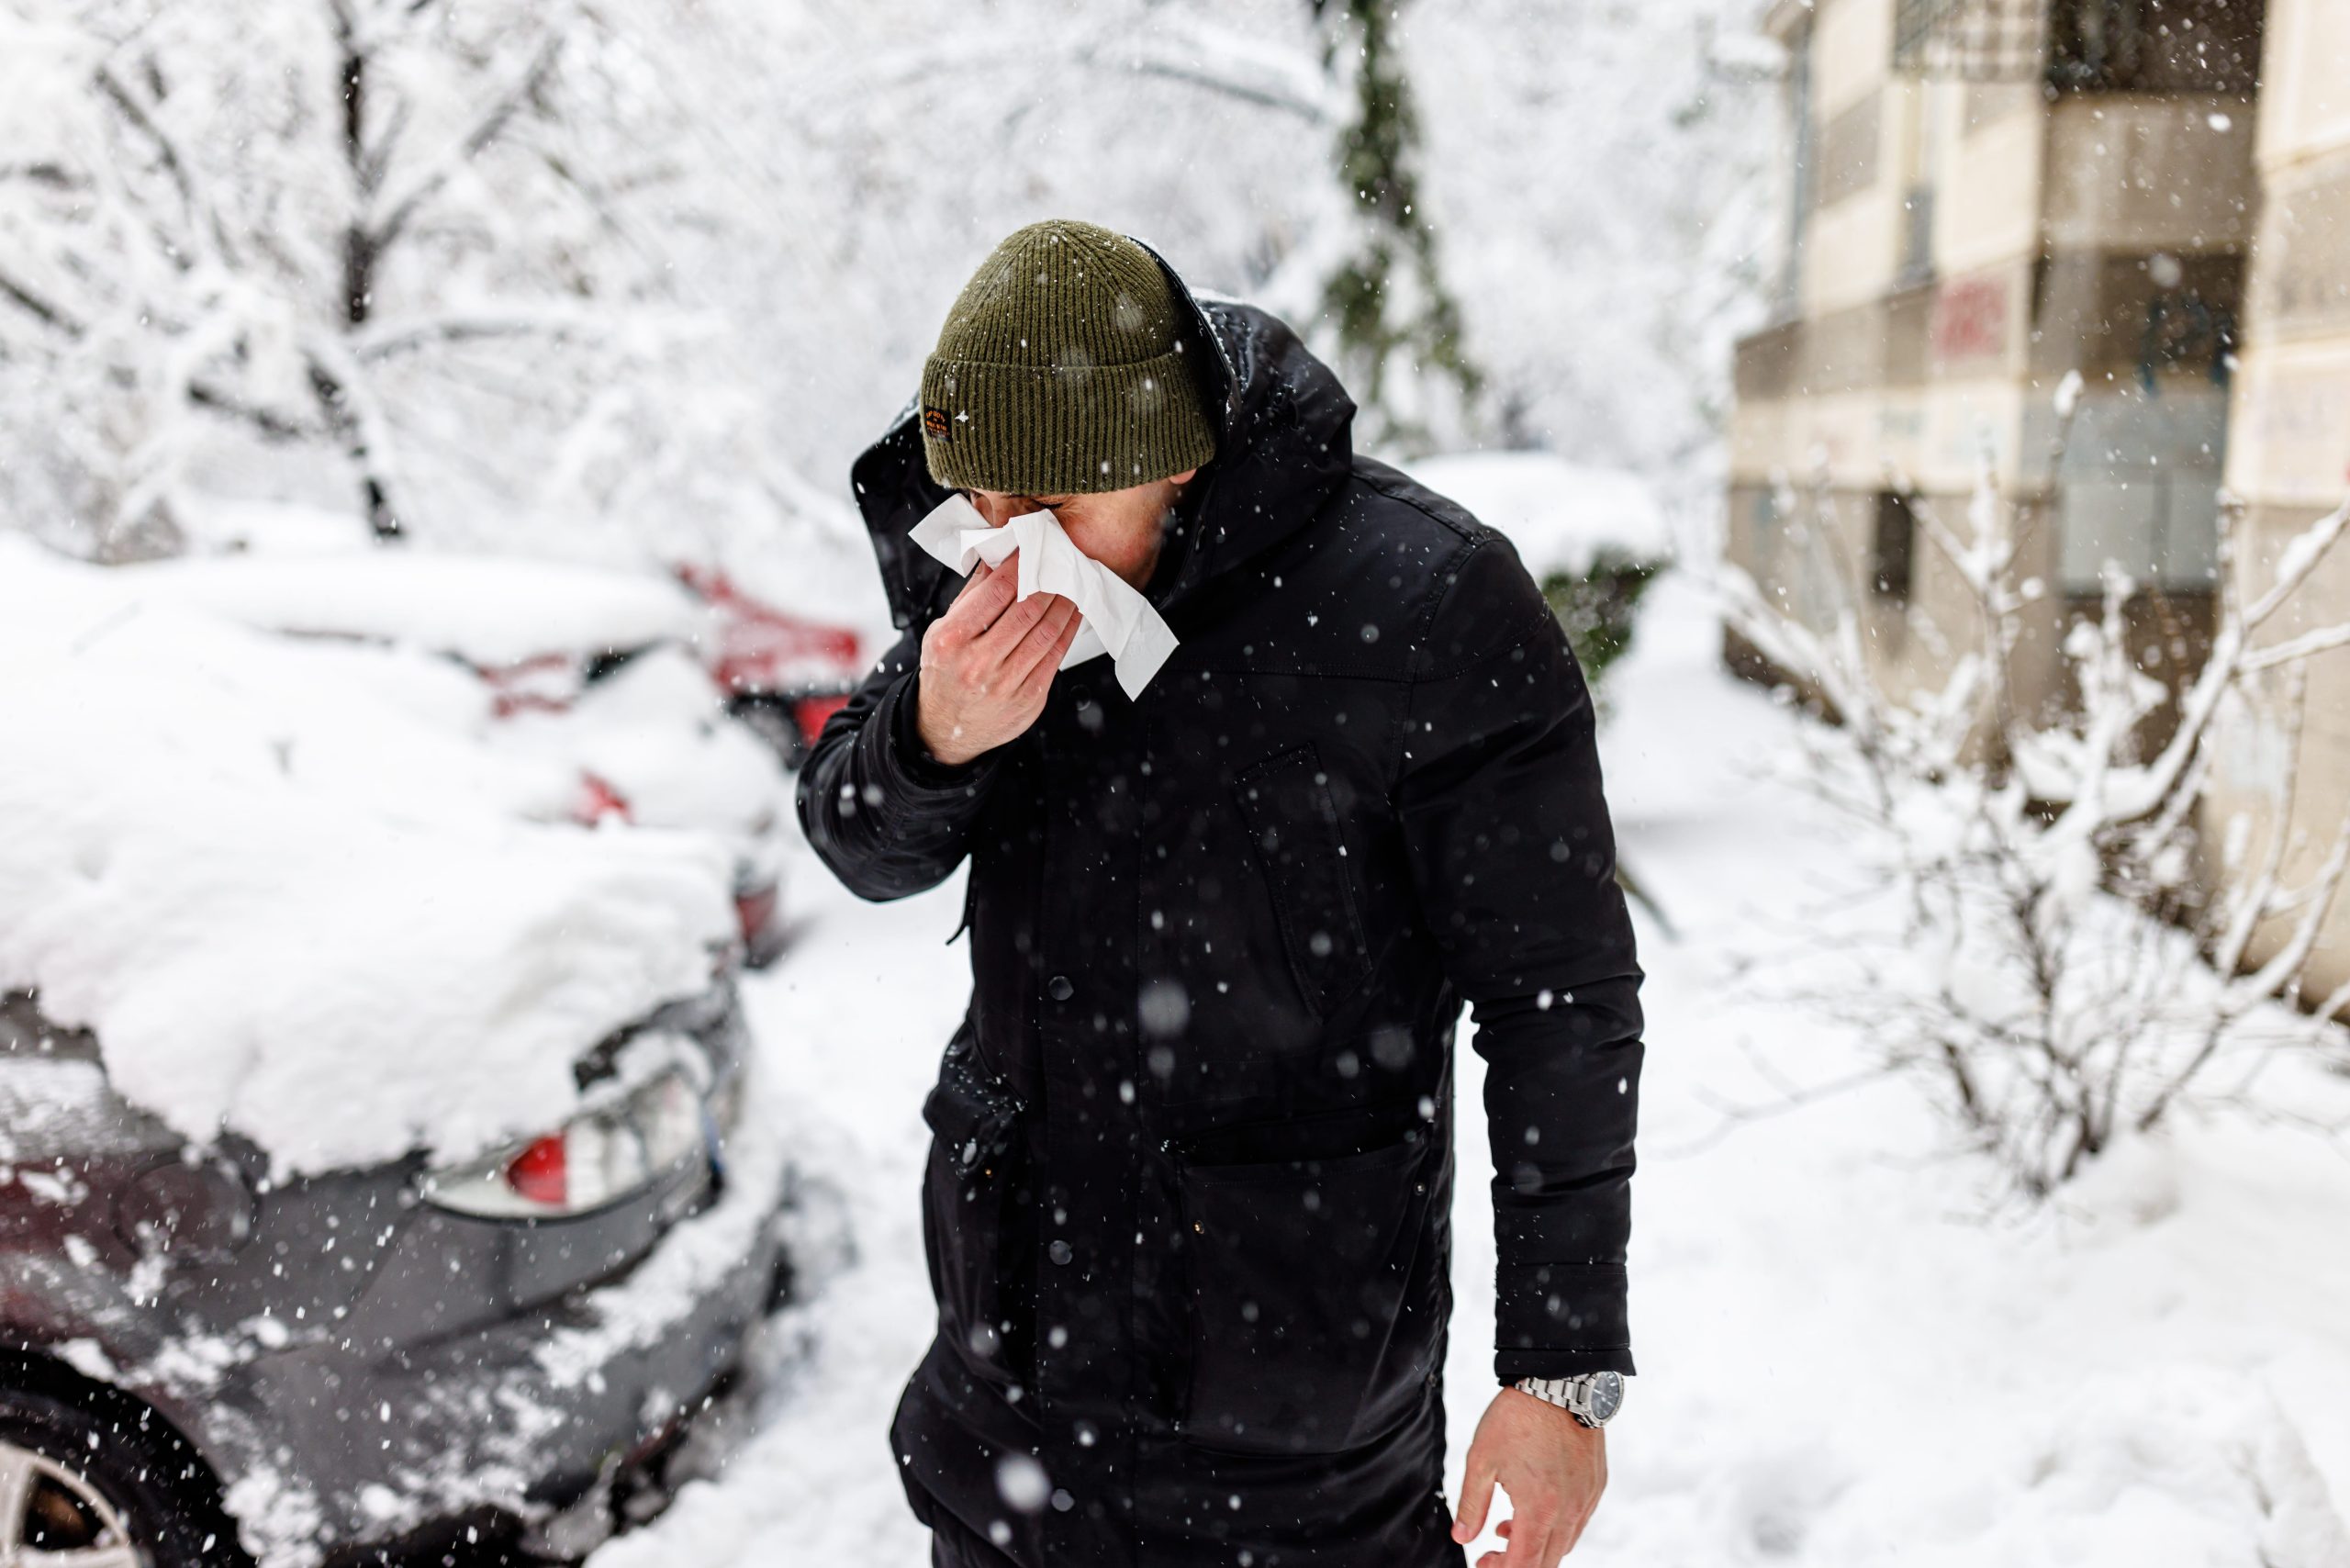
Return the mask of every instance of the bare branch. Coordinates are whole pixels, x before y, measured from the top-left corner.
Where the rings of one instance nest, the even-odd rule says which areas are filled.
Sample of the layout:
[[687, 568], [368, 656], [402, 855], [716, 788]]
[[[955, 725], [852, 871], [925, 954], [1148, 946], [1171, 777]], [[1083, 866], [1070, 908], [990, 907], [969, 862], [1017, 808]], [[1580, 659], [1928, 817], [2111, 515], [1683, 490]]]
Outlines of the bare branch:
[[61, 307], [38, 291], [4, 270], [0, 270], [0, 298], [6, 298], [52, 330], [62, 332], [70, 339], [79, 339], [85, 329]]
[[[184, 250], [200, 254], [207, 249], [232, 262], [236, 251], [216, 209], [200, 196], [190, 161], [180, 150], [176, 140], [109, 64], [100, 64], [94, 76], [100, 91], [151, 145], [179, 196], [189, 239], [187, 245], [169, 247], [175, 252]], [[189, 264], [192, 257], [181, 256], [182, 266]]]
[[1122, 59], [1114, 50], [1088, 50], [1079, 56], [1089, 64], [1107, 64], [1138, 75], [1166, 79], [1297, 117], [1314, 127], [1327, 127], [1336, 123], [1332, 108], [1319, 95], [1308, 95], [1273, 79], [1251, 81], [1194, 62], [1164, 56], [1147, 56], [1136, 52]]
[[2254, 673], [2304, 661], [2318, 654], [2350, 645], [2350, 622], [2303, 634], [2296, 638], [2247, 652], [2239, 662], [2238, 668], [2244, 673]]
[[2312, 573], [2350, 525], [2350, 502], [2345, 502], [2289, 543], [2279, 559], [2276, 582], [2243, 613], [2245, 629], [2255, 630], [2275, 613]]
[[293, 442], [315, 439], [321, 431], [270, 409], [244, 401], [225, 391], [200, 381], [189, 386], [186, 396], [190, 404], [241, 420], [263, 436], [273, 441]]
[[610, 327], [608, 317], [563, 308], [448, 315], [378, 324], [353, 335], [352, 350], [362, 362], [373, 364], [430, 347], [477, 341], [533, 337], [557, 341], [576, 341], [601, 337]]
[[554, 69], [565, 41], [560, 21], [550, 26], [524, 70], [502, 91], [496, 95], [456, 145], [382, 215], [365, 229], [378, 250], [395, 241], [420, 210], [438, 194], [458, 172], [497, 140], [515, 115], [527, 104]]

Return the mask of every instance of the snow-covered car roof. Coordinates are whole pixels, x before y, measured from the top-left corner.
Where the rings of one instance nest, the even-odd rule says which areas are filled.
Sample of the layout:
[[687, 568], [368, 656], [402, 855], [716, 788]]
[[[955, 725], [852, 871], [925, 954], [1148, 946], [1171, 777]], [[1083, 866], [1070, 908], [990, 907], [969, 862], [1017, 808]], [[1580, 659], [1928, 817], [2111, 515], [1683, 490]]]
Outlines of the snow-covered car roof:
[[524, 818], [561, 815], [577, 779], [571, 767], [476, 746], [435, 713], [476, 682], [440, 659], [374, 657], [356, 681], [350, 667], [362, 650], [270, 637], [151, 587], [158, 575], [83, 566], [0, 534], [0, 991], [34, 991], [52, 1020], [94, 1030], [115, 1088], [196, 1143], [228, 1131], [250, 1137], [288, 1172], [362, 1166], [415, 1151], [453, 1159], [559, 1124], [579, 1103], [574, 1062], [599, 1041], [671, 1000], [709, 987], [714, 954], [733, 935], [729, 849], [711, 834], [648, 829], [597, 833]]
[[246, 554], [173, 559], [118, 568], [150, 600], [205, 611], [263, 631], [372, 638], [453, 654], [486, 669], [511, 665], [549, 653], [634, 649], [665, 640], [693, 644], [705, 634], [709, 612], [683, 585], [658, 577], [546, 560], [432, 554], [397, 548], [304, 555]]
[[1672, 555], [1670, 533], [1662, 510], [1647, 480], [1631, 472], [1578, 465], [1550, 453], [1505, 451], [1441, 455], [1409, 464], [1410, 476], [1458, 503], [1509, 538], [1538, 583], [1555, 574], [1583, 577], [1603, 552], [1627, 562], [1661, 563]]

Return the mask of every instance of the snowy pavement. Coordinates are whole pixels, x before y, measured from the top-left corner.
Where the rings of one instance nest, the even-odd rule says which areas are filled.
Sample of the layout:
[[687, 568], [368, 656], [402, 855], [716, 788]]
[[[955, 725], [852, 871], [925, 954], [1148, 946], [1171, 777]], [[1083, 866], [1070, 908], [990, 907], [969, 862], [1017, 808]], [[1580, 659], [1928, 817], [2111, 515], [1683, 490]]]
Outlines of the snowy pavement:
[[[2168, 1137], [2113, 1155], [2048, 1213], [1993, 1212], [1984, 1172], [1950, 1147], [1914, 1085], [1882, 1081], [1786, 1103], [1787, 1087], [1849, 1081], [1866, 1058], [1849, 1031], [1785, 1000], [1825, 931], [1868, 919], [1841, 830], [1770, 774], [1796, 720], [1719, 672], [1713, 626], [1695, 588], [1668, 577], [1613, 684], [1602, 749], [1625, 857], [1674, 924], [1675, 940], [1641, 917], [1649, 1049], [1631, 1260], [1634, 1344], [1641, 1371], [1610, 1434], [1611, 1488], [1572, 1562], [1653, 1567], [1742, 1563], [2350, 1568], [2350, 1161], [2340, 1148], [2244, 1120], [2183, 1120]], [[752, 983], [753, 1020], [800, 1108], [802, 1166], [822, 1197], [812, 1236], [845, 1231], [851, 1252], [825, 1260], [813, 1299], [781, 1316], [758, 1427], [716, 1481], [690, 1484], [661, 1520], [603, 1549], [590, 1568], [846, 1562], [919, 1568], [927, 1540], [905, 1512], [885, 1435], [895, 1396], [930, 1333], [916, 1199], [927, 1137], [918, 1109], [968, 987], [966, 948], [944, 945], [959, 914], [960, 881], [892, 907], [858, 904], [803, 855], [789, 890], [807, 933], [778, 970]], [[1482, 1127], [1460, 1137], [1449, 1489], [1474, 1420], [1489, 1398], [1491, 1226]], [[1482, 1066], [1463, 1045], [1457, 1114], [1476, 1118]], [[2267, 1081], [2282, 1095], [2338, 1094], [2342, 1088], [2285, 1069]]]

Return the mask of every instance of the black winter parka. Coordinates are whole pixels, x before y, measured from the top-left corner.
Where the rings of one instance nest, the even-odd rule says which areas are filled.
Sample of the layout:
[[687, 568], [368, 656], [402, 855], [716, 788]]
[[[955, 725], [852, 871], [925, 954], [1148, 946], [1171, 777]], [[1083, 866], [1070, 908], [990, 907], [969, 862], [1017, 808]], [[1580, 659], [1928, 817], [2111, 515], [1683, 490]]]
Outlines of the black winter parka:
[[966, 915], [976, 985], [923, 1112], [934, 1135], [923, 1201], [939, 1332], [902, 1399], [891, 1436], [911, 1501], [925, 1520], [946, 1514], [1027, 1568], [1363, 1568], [1460, 1563], [1439, 1489], [1452, 1158], [1451, 1046], [1463, 999], [1474, 1004], [1496, 1179], [1498, 1377], [1630, 1370], [1624, 1255], [1641, 1046], [1634, 938], [1619, 892], [1585, 684], [1555, 619], [1506, 540], [1395, 470], [1351, 454], [1352, 402], [1281, 322], [1249, 306], [1194, 298], [1178, 280], [1220, 446], [1178, 507], [1147, 592], [1181, 644], [1138, 700], [1125, 699], [1105, 657], [1060, 672], [1033, 729], [964, 767], [936, 764], [913, 730], [921, 634], [961, 585], [905, 537], [938, 500], [911, 409], [854, 467], [901, 638], [821, 735], [802, 773], [798, 808], [816, 851], [856, 894], [884, 901], [934, 887], [969, 857]]

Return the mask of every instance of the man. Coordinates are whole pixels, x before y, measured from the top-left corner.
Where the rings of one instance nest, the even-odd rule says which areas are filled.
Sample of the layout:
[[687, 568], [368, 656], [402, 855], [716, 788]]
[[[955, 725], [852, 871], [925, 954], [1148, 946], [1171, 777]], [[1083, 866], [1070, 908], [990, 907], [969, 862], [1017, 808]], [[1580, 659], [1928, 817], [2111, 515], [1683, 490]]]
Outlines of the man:
[[[818, 739], [800, 784], [799, 810], [816, 850], [856, 893], [878, 901], [934, 887], [967, 857], [974, 997], [923, 1110], [934, 1134], [923, 1209], [939, 1333], [903, 1396], [891, 1434], [910, 1499], [949, 1568], [1404, 1568], [1462, 1563], [1498, 1481], [1515, 1509], [1487, 1568], [1552, 1568], [1586, 1522], [1605, 1482], [1603, 1422], [1630, 1372], [1623, 1279], [1640, 1044], [1634, 940], [1617, 883], [1587, 691], [1558, 624], [1506, 541], [1393, 469], [1351, 454], [1351, 401], [1283, 323], [1247, 305], [1197, 299], [1147, 247], [1085, 223], [1045, 222], [1006, 239], [957, 298], [912, 408], [853, 469], [902, 638]], [[1464, 997], [1475, 1006], [1498, 1181], [1497, 1394], [1472, 1442], [1457, 1523], [1440, 1496], [1451, 1154], [1451, 1034]], [[908, 537], [956, 489], [995, 528], [1036, 510], [1162, 614], [1178, 644], [1132, 699], [1109, 658], [1060, 665], [1080, 630], [1078, 606], [1055, 593], [1016, 597], [1016, 559], [958, 580]]]

